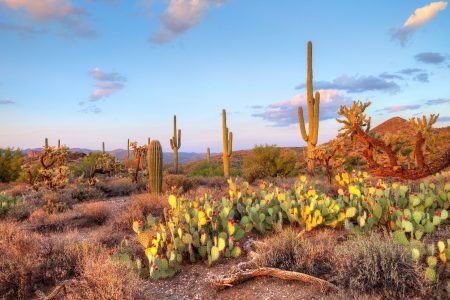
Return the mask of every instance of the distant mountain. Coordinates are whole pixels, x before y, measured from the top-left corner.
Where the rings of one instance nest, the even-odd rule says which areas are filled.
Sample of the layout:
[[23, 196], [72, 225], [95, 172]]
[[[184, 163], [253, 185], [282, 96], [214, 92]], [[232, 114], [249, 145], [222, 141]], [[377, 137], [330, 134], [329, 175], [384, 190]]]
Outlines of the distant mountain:
[[[179, 152], [178, 155], [179, 163], [184, 163], [196, 161], [200, 160], [205, 159], [206, 153], [184, 152]], [[127, 155], [127, 150], [121, 149], [116, 149], [111, 151], [105, 151], [108, 153], [112, 153], [118, 160], [124, 159]], [[78, 153], [88, 154], [92, 152], [101, 152], [98, 150], [94, 150], [83, 148], [69, 148], [69, 152]], [[25, 155], [31, 155], [33, 156], [42, 151], [42, 148], [34, 148], [30, 149], [25, 149], [21, 151]], [[173, 152], [164, 152], [163, 157], [164, 163], [173, 163]]]

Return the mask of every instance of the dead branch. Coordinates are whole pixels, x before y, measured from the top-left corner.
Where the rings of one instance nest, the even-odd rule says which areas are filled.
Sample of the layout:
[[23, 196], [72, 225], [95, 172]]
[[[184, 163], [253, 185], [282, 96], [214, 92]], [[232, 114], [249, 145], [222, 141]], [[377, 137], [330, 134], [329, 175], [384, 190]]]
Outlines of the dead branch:
[[338, 291], [339, 289], [337, 286], [327, 281], [307, 274], [283, 270], [275, 268], [261, 267], [263, 268], [259, 268], [247, 271], [239, 271], [233, 274], [226, 276], [214, 277], [210, 279], [210, 283], [215, 287], [219, 289], [230, 287], [256, 277], [263, 276], [268, 276], [277, 278], [285, 280], [292, 280], [311, 284], [318, 285], [322, 292], [331, 291]]

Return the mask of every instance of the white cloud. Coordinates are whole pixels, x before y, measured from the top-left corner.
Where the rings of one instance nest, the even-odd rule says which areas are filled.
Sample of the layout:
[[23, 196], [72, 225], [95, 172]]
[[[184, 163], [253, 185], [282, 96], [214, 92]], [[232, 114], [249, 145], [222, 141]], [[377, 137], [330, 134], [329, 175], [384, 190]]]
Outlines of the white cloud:
[[403, 46], [409, 38], [421, 27], [426, 23], [430, 21], [437, 15], [439, 11], [445, 10], [447, 6], [447, 2], [443, 1], [433, 2], [417, 9], [415, 11], [405, 22], [401, 28], [393, 31], [392, 38], [398, 40]]
[[206, 11], [212, 4], [219, 5], [223, 4], [228, 0], [170, 0], [168, 8], [161, 17], [162, 26], [151, 38], [152, 41], [158, 43], [168, 43], [184, 32], [197, 25], [202, 19]]
[[[63, 34], [68, 36], [75, 35], [83, 37], [91, 37], [95, 36], [95, 32], [85, 18], [87, 14], [85, 10], [79, 7], [74, 6], [70, 0], [0, 0], [0, 5], [3, 4], [11, 10], [18, 11], [22, 11], [29, 15], [33, 18], [40, 22], [57, 22], [68, 32]], [[20, 29], [17, 25], [10, 25], [11, 29], [15, 26]]]
[[111, 95], [124, 87], [123, 83], [127, 80], [123, 76], [115, 72], [104, 72], [99, 68], [93, 68], [89, 73], [90, 76], [94, 78], [97, 82], [94, 89], [91, 94], [90, 101], [94, 102], [99, 100], [103, 98], [109, 97]]

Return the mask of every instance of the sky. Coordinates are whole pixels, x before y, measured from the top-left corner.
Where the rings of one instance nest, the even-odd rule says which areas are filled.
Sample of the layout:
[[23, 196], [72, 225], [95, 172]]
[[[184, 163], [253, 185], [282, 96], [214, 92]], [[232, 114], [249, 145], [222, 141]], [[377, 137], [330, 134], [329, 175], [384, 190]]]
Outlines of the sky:
[[314, 89], [321, 92], [319, 143], [325, 142], [336, 136], [339, 126], [335, 119], [339, 105], [350, 105], [353, 100], [372, 101], [368, 114], [372, 116], [374, 126], [394, 116], [407, 118], [434, 113], [441, 114], [437, 127], [450, 126], [450, 9], [445, 1], [382, 0], [372, 1], [229, 0], [0, 0], [0, 147], [10, 146], [24, 148], [41, 147], [46, 136], [53, 145], [59, 140], [67, 146], [100, 149], [103, 140], [107, 149], [126, 148], [128, 138], [142, 144], [149, 138], [160, 140], [164, 150], [169, 151], [174, 113], [182, 131], [181, 152], [205, 152], [208, 146], [214, 153], [222, 150], [221, 111], [226, 108], [229, 129], [234, 133], [233, 149], [249, 149], [258, 144], [275, 144], [279, 146], [304, 146], [305, 142], [301, 139], [297, 117], [297, 107], [302, 104], [305, 109], [306, 49], [309, 39], [313, 42]]

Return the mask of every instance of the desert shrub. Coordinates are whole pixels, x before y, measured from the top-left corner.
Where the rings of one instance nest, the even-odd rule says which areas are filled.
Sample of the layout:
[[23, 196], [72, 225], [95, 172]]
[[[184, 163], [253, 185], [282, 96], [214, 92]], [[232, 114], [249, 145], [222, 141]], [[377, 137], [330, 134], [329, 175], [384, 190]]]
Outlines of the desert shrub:
[[127, 196], [139, 191], [145, 190], [145, 184], [141, 183], [132, 183], [129, 179], [125, 178], [118, 179], [113, 179], [101, 182], [96, 187], [108, 197]]
[[199, 186], [202, 186], [212, 188], [219, 188], [228, 187], [227, 178], [223, 177], [216, 176], [214, 177], [203, 177], [197, 176], [192, 178], [197, 182], [198, 187]]
[[199, 176], [210, 177], [223, 176], [223, 167], [221, 164], [213, 162], [209, 163], [205, 161], [204, 162], [198, 163], [189, 174], [189, 176]]
[[71, 198], [75, 200], [76, 202], [80, 202], [92, 199], [99, 199], [104, 197], [105, 195], [101, 190], [95, 187], [84, 184], [79, 184], [70, 188], [68, 191], [70, 194]]
[[154, 215], [152, 216], [162, 217], [164, 208], [168, 206], [166, 196], [162, 196], [149, 194], [145, 193], [147, 194], [133, 195], [131, 198], [131, 203], [118, 213], [115, 218], [113, 222], [113, 226], [114, 228], [130, 232], [133, 221], [139, 220], [143, 220], [150, 214]]
[[0, 224], [0, 251], [2, 258], [0, 261], [0, 294], [3, 299], [31, 299], [38, 288], [49, 286], [74, 274], [75, 260], [65, 255], [63, 246], [63, 242], [54, 239], [44, 238], [37, 234], [26, 232], [20, 229], [16, 223], [4, 222]]
[[102, 155], [102, 153], [96, 152], [92, 152], [86, 156], [81, 159], [77, 160], [71, 167], [71, 172], [74, 177], [78, 177], [82, 176], [85, 178], [90, 178], [92, 175], [94, 171], [96, 162]]
[[32, 213], [29, 218], [29, 223], [34, 231], [41, 232], [53, 232], [62, 231], [69, 228], [81, 228], [102, 225], [107, 221], [111, 213], [110, 207], [106, 204], [102, 202], [90, 202], [77, 205], [74, 209], [62, 213], [54, 214], [49, 214], [46, 210], [42, 209], [37, 210]]
[[273, 236], [267, 238], [261, 242], [256, 243], [256, 249], [257, 257], [255, 261], [256, 265], [260, 267], [272, 267], [292, 271], [304, 273], [315, 276], [319, 276], [330, 273], [332, 269], [333, 249], [336, 244], [336, 234], [329, 230], [320, 231], [308, 237], [299, 237], [299, 231], [292, 228], [287, 228]]
[[14, 207], [19, 200], [18, 198], [13, 196], [4, 194], [0, 194], [0, 218], [8, 213], [8, 211]]
[[170, 174], [172, 175], [167, 175], [163, 177], [163, 190], [166, 191], [179, 191], [185, 193], [194, 188], [198, 185], [195, 179], [187, 176], [186, 175], [176, 174]]
[[422, 280], [421, 274], [412, 260], [410, 251], [406, 248], [397, 244], [388, 234], [372, 232], [365, 235], [356, 236], [352, 239], [336, 247], [334, 258], [336, 273], [336, 282], [350, 291], [355, 293], [380, 294], [394, 299], [405, 298], [415, 295], [421, 290]]
[[247, 181], [252, 182], [257, 179], [261, 179], [267, 177], [275, 177], [279, 176], [284, 177], [296, 176], [298, 173], [298, 168], [296, 167], [297, 159], [295, 152], [291, 150], [282, 151], [274, 145], [261, 145], [255, 147], [252, 151], [252, 155], [244, 158], [243, 175]]
[[20, 149], [7, 148], [5, 149], [0, 149], [0, 182], [9, 182], [17, 180], [19, 178], [23, 161], [23, 156]]

